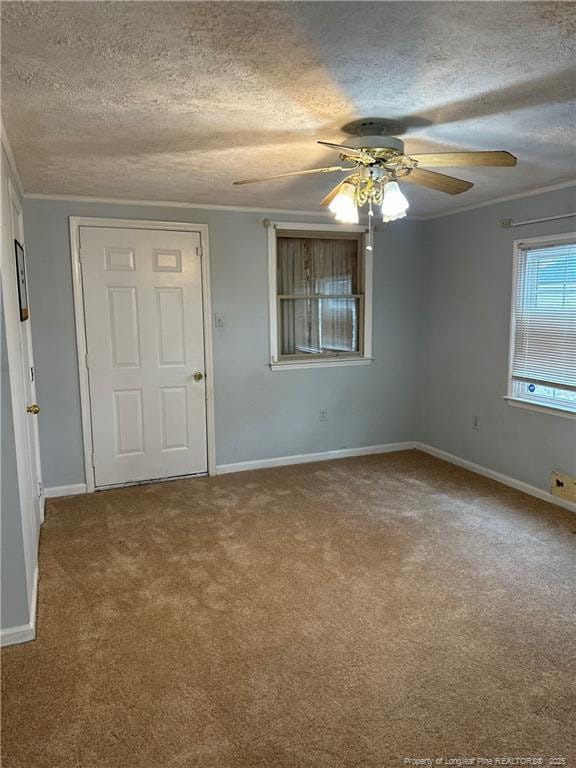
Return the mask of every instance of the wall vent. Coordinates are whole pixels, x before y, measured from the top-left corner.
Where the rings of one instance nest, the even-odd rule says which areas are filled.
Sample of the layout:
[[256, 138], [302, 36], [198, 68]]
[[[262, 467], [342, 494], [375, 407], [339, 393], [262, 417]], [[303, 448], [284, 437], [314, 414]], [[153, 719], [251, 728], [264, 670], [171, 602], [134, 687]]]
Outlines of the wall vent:
[[576, 502], [576, 478], [559, 472], [553, 471], [551, 474], [550, 488], [551, 494], [568, 501]]

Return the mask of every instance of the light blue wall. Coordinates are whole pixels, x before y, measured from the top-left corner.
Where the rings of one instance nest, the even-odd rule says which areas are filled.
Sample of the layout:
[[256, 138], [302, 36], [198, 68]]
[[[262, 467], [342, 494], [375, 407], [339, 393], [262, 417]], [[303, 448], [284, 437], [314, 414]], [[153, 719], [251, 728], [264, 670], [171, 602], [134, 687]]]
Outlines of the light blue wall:
[[[576, 421], [515, 408], [505, 404], [513, 239], [570, 231], [570, 220], [510, 230], [497, 228], [499, 218], [527, 219], [576, 210], [573, 188], [498, 204], [426, 222], [398, 222], [377, 235], [374, 277], [374, 362], [371, 366], [272, 373], [268, 366], [267, 254], [264, 214], [104, 204], [27, 200], [25, 206], [30, 274], [30, 291], [35, 317], [33, 330], [41, 414], [40, 427], [45, 486], [63, 485], [84, 482], [68, 224], [70, 215], [184, 221], [210, 225], [213, 311], [226, 315], [226, 329], [214, 329], [215, 393], [217, 463], [223, 463], [417, 439], [546, 490], [551, 469], [576, 472]], [[318, 422], [318, 408], [328, 408], [329, 422]], [[472, 430], [473, 416], [480, 418], [480, 430]], [[295, 218], [268, 214], [268, 218]]]
[[[417, 435], [417, 391], [424, 263], [419, 223], [401, 222], [377, 235], [374, 276], [374, 362], [369, 366], [274, 372], [269, 369], [267, 261], [267, 235], [263, 223], [266, 214], [172, 208], [30, 200], [25, 201], [31, 303], [34, 307], [33, 339], [37, 374], [38, 397], [42, 410], [39, 418], [44, 484], [48, 487], [84, 482], [80, 406], [75, 337], [68, 216], [85, 216], [194, 222], [209, 224], [213, 312], [225, 313], [226, 328], [214, 330], [216, 445], [218, 464], [414, 439]], [[318, 421], [319, 408], [328, 408], [329, 422]], [[295, 217], [267, 214], [267, 218], [291, 220]]]
[[[424, 222], [423, 233], [427, 251], [426, 301], [423, 318], [427, 341], [423, 347], [421, 405], [421, 433], [423, 441], [466, 459], [543, 489], [548, 489], [550, 471], [554, 469], [574, 475], [576, 471], [576, 421], [545, 413], [538, 413], [508, 405], [503, 399], [507, 389], [513, 246], [513, 240], [575, 231], [576, 218], [506, 229], [498, 228], [498, 219], [527, 220], [576, 211], [576, 190], [572, 188], [532, 196]], [[480, 430], [472, 429], [474, 415], [479, 418]]]

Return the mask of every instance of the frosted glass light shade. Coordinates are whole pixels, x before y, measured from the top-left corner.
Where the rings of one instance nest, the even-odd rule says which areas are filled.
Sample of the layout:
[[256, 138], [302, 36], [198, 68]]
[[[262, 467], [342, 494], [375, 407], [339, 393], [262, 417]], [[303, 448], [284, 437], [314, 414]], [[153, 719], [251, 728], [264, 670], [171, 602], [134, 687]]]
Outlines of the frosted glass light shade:
[[384, 195], [382, 205], [382, 214], [384, 222], [388, 222], [405, 217], [409, 205], [408, 201], [401, 191], [398, 183], [394, 181], [390, 181], [385, 184], [384, 191]]
[[342, 186], [337, 194], [329, 205], [329, 209], [335, 216], [336, 220], [342, 223], [352, 223], [356, 224], [359, 220], [358, 211], [355, 198], [355, 188], [353, 184], [346, 182]]

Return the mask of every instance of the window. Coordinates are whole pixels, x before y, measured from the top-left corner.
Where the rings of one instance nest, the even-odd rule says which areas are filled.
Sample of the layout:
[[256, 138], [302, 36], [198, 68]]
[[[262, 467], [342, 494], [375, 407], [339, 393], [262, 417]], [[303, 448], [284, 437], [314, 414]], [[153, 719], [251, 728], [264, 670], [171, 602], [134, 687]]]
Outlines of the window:
[[364, 252], [363, 228], [350, 229], [337, 226], [316, 226], [279, 223], [270, 226], [271, 340], [271, 367], [310, 367], [323, 364], [361, 364], [369, 362], [369, 331], [367, 297], [367, 276], [372, 267]]
[[510, 369], [508, 397], [512, 400], [562, 410], [576, 415], [576, 236], [536, 239], [516, 244], [512, 312]]

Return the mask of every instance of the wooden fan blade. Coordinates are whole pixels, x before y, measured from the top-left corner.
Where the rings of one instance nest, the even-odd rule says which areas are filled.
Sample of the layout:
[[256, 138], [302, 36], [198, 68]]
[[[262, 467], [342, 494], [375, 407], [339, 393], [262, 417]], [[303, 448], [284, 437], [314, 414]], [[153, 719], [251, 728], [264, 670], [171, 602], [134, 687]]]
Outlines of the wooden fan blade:
[[462, 193], [473, 187], [472, 183], [464, 180], [419, 168], [413, 168], [408, 175], [401, 177], [400, 181], [418, 184], [453, 195]]
[[329, 205], [336, 196], [345, 182], [353, 178], [353, 175], [348, 176], [331, 189], [329, 193], [325, 196], [321, 202], [321, 206], [325, 206]]
[[374, 158], [372, 156], [361, 150], [350, 148], [344, 145], [340, 145], [333, 143], [322, 141], [318, 141], [317, 143], [340, 152], [341, 153], [350, 156], [356, 157], [363, 160], [367, 161], [372, 162]]
[[332, 166], [334, 167], [329, 167], [306, 170], [290, 172], [267, 177], [263, 177], [241, 180], [232, 182], [235, 185], [240, 185], [261, 182], [286, 177], [304, 175], [318, 173], [328, 173], [340, 171], [348, 171], [352, 169], [348, 168], [344, 168], [339, 166]]
[[482, 151], [478, 152], [461, 152], [431, 153], [410, 155], [410, 157], [425, 166], [439, 167], [476, 166], [515, 166], [517, 163], [517, 158], [507, 151]]

